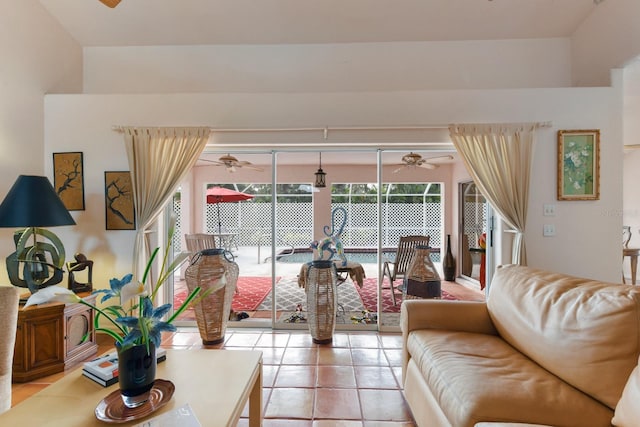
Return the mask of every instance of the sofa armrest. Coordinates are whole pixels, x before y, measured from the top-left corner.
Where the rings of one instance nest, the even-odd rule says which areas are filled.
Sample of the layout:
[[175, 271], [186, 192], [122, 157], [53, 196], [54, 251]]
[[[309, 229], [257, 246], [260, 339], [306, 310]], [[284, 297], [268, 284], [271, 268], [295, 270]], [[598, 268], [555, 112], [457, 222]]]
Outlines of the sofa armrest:
[[415, 299], [402, 302], [400, 324], [403, 335], [407, 335], [410, 331], [421, 329], [437, 329], [498, 335], [497, 331], [493, 324], [485, 302], [475, 301], [454, 301], [429, 299], [421, 300]]
[[408, 336], [411, 331], [423, 329], [435, 329], [498, 335], [497, 331], [493, 324], [487, 308], [486, 302], [468, 301], [456, 301], [429, 299], [415, 299], [402, 301], [400, 324], [403, 337], [402, 352], [402, 378], [404, 384], [409, 356], [407, 344]]

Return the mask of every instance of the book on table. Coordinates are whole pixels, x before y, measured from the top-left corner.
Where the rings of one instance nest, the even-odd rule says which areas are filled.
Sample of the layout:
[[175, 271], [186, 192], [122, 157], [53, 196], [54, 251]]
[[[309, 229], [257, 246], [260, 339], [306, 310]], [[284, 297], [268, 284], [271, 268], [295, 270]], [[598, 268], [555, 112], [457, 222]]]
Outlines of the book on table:
[[112, 378], [108, 380], [105, 380], [83, 369], [82, 375], [86, 377], [103, 386], [103, 387], [107, 387], [118, 382], [118, 380], [119, 380], [117, 376]]
[[[117, 351], [107, 353], [92, 360], [84, 363], [82, 371], [83, 375], [106, 387], [118, 381], [118, 360]], [[156, 348], [156, 354], [157, 362], [163, 362], [166, 358], [166, 350], [162, 348]]]

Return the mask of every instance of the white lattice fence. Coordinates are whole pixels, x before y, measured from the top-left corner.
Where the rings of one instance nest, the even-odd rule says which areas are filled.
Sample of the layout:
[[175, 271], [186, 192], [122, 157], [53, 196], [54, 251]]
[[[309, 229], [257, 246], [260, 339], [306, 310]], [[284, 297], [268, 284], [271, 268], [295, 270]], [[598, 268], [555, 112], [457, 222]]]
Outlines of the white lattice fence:
[[[442, 248], [442, 208], [440, 203], [413, 204], [401, 203], [391, 203], [382, 205], [382, 247], [397, 247], [400, 236], [411, 235], [429, 235], [432, 248]], [[342, 235], [343, 244], [348, 247], [375, 247], [377, 243], [377, 205], [374, 203], [362, 204], [333, 204], [331, 208], [342, 207], [347, 210], [347, 224]]]
[[[220, 206], [220, 222], [223, 230], [237, 234], [237, 244], [243, 246], [253, 246], [269, 244], [271, 240], [271, 205], [267, 203], [224, 203]], [[278, 203], [276, 209], [277, 227], [276, 246], [284, 246], [307, 247], [312, 240], [312, 222], [313, 212], [311, 203]], [[206, 233], [215, 233], [218, 229], [218, 214], [216, 205], [208, 205], [205, 213]]]
[[305, 202], [301, 203], [278, 203], [276, 207], [276, 222], [277, 227], [276, 246], [308, 247], [313, 239], [313, 206], [311, 202]]
[[173, 197], [173, 210], [175, 214], [176, 218], [176, 223], [175, 230], [173, 238], [173, 243], [174, 252], [178, 253], [182, 251], [181, 241], [182, 242], [181, 236], [183, 234], [181, 230], [182, 229], [181, 224], [181, 199], [177, 197]]
[[470, 247], [477, 247], [479, 237], [485, 232], [484, 225], [488, 222], [486, 221], [487, 215], [487, 203], [465, 202], [464, 205], [464, 234], [469, 235], [469, 243]]
[[[383, 247], [397, 247], [400, 236], [413, 234], [430, 236], [431, 247], [442, 248], [442, 208], [440, 203], [412, 204], [398, 203], [382, 205], [383, 225]], [[221, 203], [220, 208], [221, 226], [228, 232], [237, 233], [237, 243], [242, 246], [253, 246], [269, 244], [271, 232], [271, 205], [267, 203]], [[312, 203], [278, 203], [276, 211], [277, 227], [276, 246], [307, 247], [313, 239], [313, 208]], [[331, 208], [342, 207], [347, 210], [347, 222], [342, 235], [342, 240], [345, 247], [377, 247], [377, 204], [362, 204], [334, 204]], [[218, 228], [217, 205], [207, 205], [205, 214], [206, 232], [215, 233]], [[174, 200], [174, 210], [177, 216], [177, 230], [174, 239], [174, 247], [179, 251], [181, 239], [180, 219], [181, 209], [179, 200]], [[464, 231], [473, 233], [475, 230]]]

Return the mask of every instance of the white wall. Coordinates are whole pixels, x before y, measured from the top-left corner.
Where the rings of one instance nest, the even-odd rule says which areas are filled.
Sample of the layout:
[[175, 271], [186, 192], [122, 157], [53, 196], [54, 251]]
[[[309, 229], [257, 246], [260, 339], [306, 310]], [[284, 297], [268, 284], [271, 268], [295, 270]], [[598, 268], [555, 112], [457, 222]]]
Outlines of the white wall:
[[[214, 127], [298, 127], [340, 124], [375, 124], [381, 126], [400, 126], [410, 124], [553, 121], [553, 128], [540, 131], [534, 162], [527, 238], [529, 265], [605, 280], [619, 281], [620, 270], [619, 237], [622, 218], [606, 214], [609, 210], [622, 205], [622, 177], [621, 90], [615, 86], [611, 88], [519, 89], [515, 90], [429, 91], [373, 93], [289, 94], [68, 95], [50, 95], [45, 98], [45, 153], [81, 149], [85, 154], [85, 187], [88, 210], [72, 213], [80, 225], [61, 228], [59, 233], [70, 252], [82, 251], [96, 261], [97, 282], [129, 271], [134, 235], [132, 231], [104, 231], [103, 174], [105, 170], [127, 170], [127, 163], [121, 135], [112, 131], [112, 125], [208, 125]], [[542, 238], [542, 204], [555, 201], [556, 129], [599, 128], [602, 136], [601, 161], [601, 201], [557, 202], [556, 237]], [[598, 226], [599, 233], [593, 233], [594, 223]], [[46, 171], [51, 176], [51, 164]]]
[[640, 0], [609, 0], [601, 2], [592, 14], [580, 25], [571, 38], [572, 64], [572, 76], [573, 86], [606, 86], [610, 84], [609, 73], [611, 69], [624, 67], [630, 60], [640, 56]]
[[44, 121], [43, 98], [44, 93], [69, 92], [81, 92], [82, 52], [80, 48], [41, 7], [36, 0], [25, 0], [17, 2], [3, 1], [0, 5], [0, 55], [3, 59], [0, 68], [0, 85], [2, 89], [0, 99], [0, 169], [4, 178], [0, 183], [0, 194], [5, 194], [19, 174], [41, 174], [43, 170], [43, 125]]
[[[44, 162], [51, 159], [51, 152], [44, 152], [44, 114], [43, 97], [45, 93], [66, 92], [80, 92], [82, 83], [82, 51], [75, 41], [65, 33], [36, 0], [0, 1], [0, 56], [2, 60], [0, 67], [0, 175], [0, 201], [20, 174], [42, 175], [44, 171]], [[4, 258], [15, 250], [13, 243], [13, 229], [0, 229], [0, 258], [4, 267]], [[0, 284], [9, 283], [6, 270], [3, 266], [0, 270]]]
[[187, 93], [210, 92], [291, 92], [382, 91], [445, 89], [475, 89], [553, 87], [571, 86], [570, 43], [568, 38], [440, 42], [402, 42], [334, 44], [177, 46], [112, 48], [108, 47], [93, 47], [84, 49], [84, 93]]

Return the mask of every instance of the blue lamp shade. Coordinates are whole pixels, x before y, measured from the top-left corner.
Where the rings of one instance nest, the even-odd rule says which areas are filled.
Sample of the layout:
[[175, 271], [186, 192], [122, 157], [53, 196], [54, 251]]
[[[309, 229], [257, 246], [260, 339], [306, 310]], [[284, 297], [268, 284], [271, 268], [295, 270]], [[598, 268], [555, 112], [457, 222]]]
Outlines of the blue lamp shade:
[[8, 228], [13, 227], [17, 228], [26, 227], [45, 227], [71, 225], [75, 225], [75, 221], [57, 194], [47, 177], [40, 176], [20, 175], [7, 194], [0, 207], [0, 227]]

